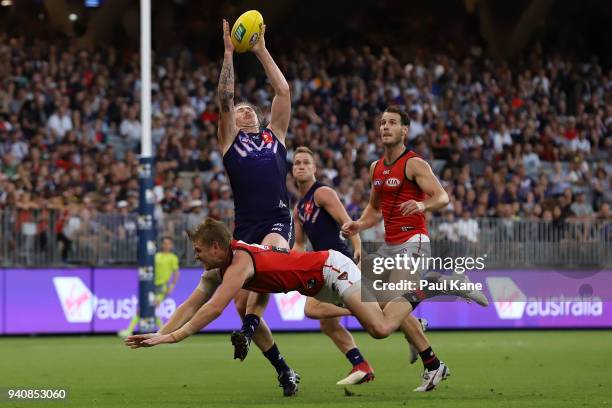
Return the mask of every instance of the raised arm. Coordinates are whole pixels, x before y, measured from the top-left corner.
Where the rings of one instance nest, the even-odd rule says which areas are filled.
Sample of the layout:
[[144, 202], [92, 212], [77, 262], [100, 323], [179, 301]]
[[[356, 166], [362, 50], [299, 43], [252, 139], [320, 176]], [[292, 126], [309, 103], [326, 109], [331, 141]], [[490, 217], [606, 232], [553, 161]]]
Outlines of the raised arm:
[[218, 85], [218, 95], [220, 108], [220, 112], [218, 130], [218, 140], [221, 146], [223, 155], [228, 150], [237, 132], [235, 123], [234, 112], [234, 81], [233, 54], [234, 48], [230, 36], [230, 31], [228, 22], [224, 18], [223, 22], [224, 58]]
[[290, 88], [283, 74], [265, 46], [265, 31], [266, 27], [264, 25], [261, 37], [253, 47], [252, 50], [262, 64], [266, 74], [275, 93], [272, 103], [271, 110], [271, 119], [269, 127], [274, 131], [274, 133], [283, 144], [285, 143], [285, 138], [289, 124], [291, 113], [291, 105]]

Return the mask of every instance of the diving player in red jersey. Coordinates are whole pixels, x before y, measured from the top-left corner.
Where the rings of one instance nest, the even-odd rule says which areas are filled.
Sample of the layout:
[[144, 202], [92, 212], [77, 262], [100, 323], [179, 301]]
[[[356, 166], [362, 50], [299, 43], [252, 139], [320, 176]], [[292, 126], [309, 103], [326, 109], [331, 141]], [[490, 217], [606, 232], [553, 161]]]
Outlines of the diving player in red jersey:
[[[218, 87], [220, 110], [218, 133], [219, 143], [222, 149], [224, 166], [228, 174], [234, 197], [235, 211], [235, 221], [234, 238], [245, 242], [258, 243], [288, 248], [293, 238], [293, 225], [286, 185], [286, 150], [284, 144], [291, 113], [291, 102], [289, 85], [265, 46], [265, 25], [259, 39], [251, 50], [261, 63], [274, 91], [274, 97], [272, 101], [270, 123], [266, 126], [262, 123], [256, 106], [244, 102], [234, 105], [233, 48], [228, 21], [223, 20], [223, 37], [225, 49]], [[234, 300], [238, 311], [243, 321], [242, 329], [233, 333], [231, 339], [234, 346], [234, 358], [244, 360], [252, 339], [275, 368], [285, 396], [294, 395], [298, 389], [299, 375], [289, 367], [280, 353], [269, 328], [261, 317], [270, 296], [239, 290]]]
[[[246, 243], [232, 239], [229, 229], [221, 222], [208, 218], [189, 234], [196, 258], [203, 263], [205, 270], [196, 288], [185, 302], [179, 306], [164, 326], [156, 333], [129, 336], [124, 342], [129, 348], [151, 347], [159, 344], [180, 342], [187, 337], [198, 332], [219, 317], [240, 290], [246, 289], [260, 293], [277, 293], [297, 291], [306, 296], [312, 296], [323, 302], [342, 304], [356, 317], [371, 336], [378, 339], [387, 337], [396, 331], [402, 322], [420, 301], [439, 295], [440, 292], [427, 289], [407, 291], [390, 301], [382, 310], [377, 301], [362, 301], [361, 284], [361, 272], [355, 263], [345, 255], [334, 250], [314, 252], [300, 252], [272, 246]], [[458, 290], [451, 294], [464, 297], [466, 290]]]
[[[349, 237], [373, 226], [384, 220], [385, 234], [385, 243], [378, 253], [386, 257], [402, 254], [431, 256], [431, 252], [424, 212], [437, 210], [448, 204], [449, 200], [448, 196], [431, 169], [428, 163], [406, 148], [405, 143], [410, 122], [406, 114], [396, 106], [389, 106], [382, 115], [379, 128], [384, 148], [383, 157], [371, 165], [370, 171], [372, 182], [370, 201], [359, 220], [345, 223], [342, 228], [343, 234]], [[413, 318], [410, 340], [419, 353], [424, 365], [423, 382], [413, 391], [430, 391], [442, 380], [451, 375], [448, 367], [437, 358], [417, 321]], [[472, 293], [473, 300], [484, 306], [488, 303], [481, 293]]]

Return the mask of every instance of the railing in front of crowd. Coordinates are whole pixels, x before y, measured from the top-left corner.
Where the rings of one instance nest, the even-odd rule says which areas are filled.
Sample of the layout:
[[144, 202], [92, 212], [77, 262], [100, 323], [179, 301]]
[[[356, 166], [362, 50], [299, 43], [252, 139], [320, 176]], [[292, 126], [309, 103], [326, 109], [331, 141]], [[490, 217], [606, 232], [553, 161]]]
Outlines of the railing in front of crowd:
[[[487, 268], [543, 268], [550, 267], [573, 268], [612, 268], [612, 220], [568, 220], [564, 222], [548, 222], [537, 220], [520, 220], [500, 218], [444, 220], [435, 218], [428, 223], [432, 244], [432, 255], [438, 257], [485, 257]], [[44, 210], [0, 210], [0, 267], [18, 266], [39, 267], [78, 265], [111, 266], [116, 265], [137, 265], [137, 214], [92, 214], [87, 211], [71, 214], [64, 211]], [[204, 219], [204, 214], [164, 214], [157, 222], [158, 237], [168, 236], [174, 241], [174, 250], [183, 266], [196, 266], [191, 245], [184, 231], [195, 226]], [[383, 229], [381, 225], [362, 233], [363, 241], [384, 241]], [[224, 220], [230, 227], [233, 221], [229, 218]]]

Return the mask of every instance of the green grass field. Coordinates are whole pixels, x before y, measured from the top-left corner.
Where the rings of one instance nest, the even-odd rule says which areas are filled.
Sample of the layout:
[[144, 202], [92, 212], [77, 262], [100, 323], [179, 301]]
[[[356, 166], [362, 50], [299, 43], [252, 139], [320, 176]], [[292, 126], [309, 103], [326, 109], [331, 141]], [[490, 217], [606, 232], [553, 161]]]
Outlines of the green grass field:
[[297, 407], [489, 407], [612, 407], [612, 331], [514, 331], [510, 332], [434, 332], [429, 335], [434, 348], [451, 369], [453, 375], [433, 392], [418, 394], [411, 391], [420, 380], [421, 364], [409, 365], [407, 361], [407, 346], [400, 333], [387, 340], [374, 340], [361, 333], [355, 335], [361, 349], [376, 370], [376, 381], [351, 388], [352, 396], [346, 396], [344, 388], [335, 386], [335, 382], [349, 371], [348, 363], [323, 334], [277, 334], [276, 339], [287, 360], [303, 376], [300, 392], [296, 398], [282, 398], [273, 370], [257, 349], [253, 349], [245, 362], [232, 361], [232, 349], [227, 335], [199, 335], [178, 344], [135, 350], [125, 348], [118, 337], [0, 338], [0, 387], [69, 387], [68, 402], [44, 403], [0, 402], [0, 408], [12, 406], [137, 407], [268, 407], [282, 405]]

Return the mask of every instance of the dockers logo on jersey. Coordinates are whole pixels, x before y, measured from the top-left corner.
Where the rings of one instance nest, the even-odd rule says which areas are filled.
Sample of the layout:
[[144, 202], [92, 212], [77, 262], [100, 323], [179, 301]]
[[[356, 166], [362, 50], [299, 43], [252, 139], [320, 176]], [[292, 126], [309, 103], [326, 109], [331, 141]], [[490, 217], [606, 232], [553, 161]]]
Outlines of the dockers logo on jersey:
[[264, 130], [262, 133], [262, 139], [265, 144], [271, 143], [273, 142], [273, 138], [272, 136], [268, 130]]
[[320, 207], [315, 210], [315, 205], [313, 200], [310, 200], [302, 205], [301, 209], [298, 213], [301, 223], [310, 222], [315, 223], [318, 217], [320, 211]]
[[386, 186], [391, 187], [398, 187], [400, 184], [400, 180], [396, 178], [390, 178], [385, 181]]
[[260, 155], [263, 149], [270, 150], [276, 154], [278, 148], [278, 144], [274, 139], [269, 130], [265, 130], [257, 134], [247, 134], [240, 130], [236, 143], [233, 146], [234, 150], [242, 157], [247, 157], [251, 151], [255, 155]]
[[314, 205], [313, 201], [309, 201], [305, 203], [303, 207], [304, 209], [304, 215], [307, 220], [309, 219], [312, 214], [314, 209]]

